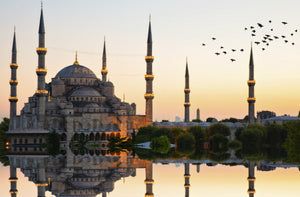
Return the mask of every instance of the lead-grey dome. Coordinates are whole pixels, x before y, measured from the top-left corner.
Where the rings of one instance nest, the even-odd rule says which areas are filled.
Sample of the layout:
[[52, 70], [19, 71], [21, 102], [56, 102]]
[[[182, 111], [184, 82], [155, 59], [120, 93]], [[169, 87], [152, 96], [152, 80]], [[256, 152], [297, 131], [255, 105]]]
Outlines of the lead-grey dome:
[[71, 95], [71, 97], [98, 97], [102, 95], [96, 90], [90, 87], [83, 87], [81, 88], [80, 88], [74, 91]]
[[58, 72], [55, 78], [97, 78], [95, 74], [88, 68], [84, 66], [80, 65], [74, 65], [76, 64], [72, 65], [71, 65], [64, 68]]

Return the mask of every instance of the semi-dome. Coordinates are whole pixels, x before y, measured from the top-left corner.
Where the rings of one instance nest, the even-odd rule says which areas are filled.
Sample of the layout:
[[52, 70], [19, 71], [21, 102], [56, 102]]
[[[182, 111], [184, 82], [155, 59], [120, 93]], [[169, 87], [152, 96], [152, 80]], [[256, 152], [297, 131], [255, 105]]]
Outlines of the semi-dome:
[[71, 95], [71, 97], [98, 97], [102, 95], [96, 90], [90, 87], [83, 87], [81, 88], [80, 88], [74, 91]]
[[64, 68], [58, 72], [55, 78], [97, 78], [95, 74], [88, 68], [84, 66], [80, 65], [73, 64], [73, 65], [68, 66]]

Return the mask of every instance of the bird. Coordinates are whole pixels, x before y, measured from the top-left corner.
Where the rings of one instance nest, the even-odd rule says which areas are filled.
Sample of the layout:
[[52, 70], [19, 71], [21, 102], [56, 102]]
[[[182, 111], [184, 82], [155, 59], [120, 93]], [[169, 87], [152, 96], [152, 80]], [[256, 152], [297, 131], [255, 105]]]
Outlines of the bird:
[[272, 23], [271, 19], [270, 21], [269, 19], [269, 23]]
[[265, 49], [266, 48], [262, 48], [263, 52]]
[[258, 45], [261, 43], [259, 42], [253, 42]]
[[295, 43], [292, 43], [292, 45], [295, 45]]
[[217, 52], [218, 53], [215, 53], [217, 56], [221, 54]]
[[243, 29], [246, 31], [249, 29], [246, 27]]
[[266, 40], [262, 40], [263, 44], [264, 43], [268, 42]]
[[288, 40], [284, 40], [285, 43], [288, 43]]
[[222, 47], [221, 45], [220, 49], [224, 49], [223, 45]]
[[283, 25], [287, 25], [289, 23], [285, 22], [282, 22]]
[[291, 33], [291, 37], [292, 36], [295, 34]]
[[274, 37], [275, 39], [279, 39], [279, 37], [275, 36]]
[[254, 29], [254, 27], [252, 26], [249, 27], [252, 29]]
[[285, 36], [283, 35], [280, 37], [285, 38]]
[[273, 39], [271, 38], [267, 39], [270, 41], [273, 41]]
[[251, 34], [251, 36], [257, 36], [255, 34]]
[[297, 28], [295, 31], [296, 32], [298, 32]]
[[206, 46], [206, 44], [204, 43], [202, 43], [202, 46]]
[[266, 43], [266, 46], [269, 46], [269, 43]]
[[244, 52], [244, 49], [240, 49], [241, 52]]
[[227, 52], [225, 51], [222, 52], [225, 54], [227, 54]]
[[270, 31], [273, 31], [273, 29], [270, 29]]
[[261, 28], [264, 26], [260, 23], [257, 23], [257, 25]]
[[233, 53], [234, 51], [235, 53], [236, 49], [231, 49]]
[[265, 34], [266, 37], [270, 37], [270, 35], [269, 34]]
[[230, 59], [232, 63], [233, 62], [237, 60], [234, 59]]
[[256, 33], [256, 30], [252, 30], [253, 33]]
[[212, 37], [212, 40], [216, 40], [216, 38], [214, 37]]

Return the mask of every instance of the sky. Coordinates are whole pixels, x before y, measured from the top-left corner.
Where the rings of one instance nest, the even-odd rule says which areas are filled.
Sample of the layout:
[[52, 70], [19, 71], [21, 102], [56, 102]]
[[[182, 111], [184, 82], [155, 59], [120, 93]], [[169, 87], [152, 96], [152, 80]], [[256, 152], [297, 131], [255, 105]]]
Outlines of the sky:
[[[230, 197], [236, 197], [247, 196], [248, 183], [247, 179], [248, 175], [248, 169], [242, 166], [236, 166], [232, 167], [220, 165], [209, 167], [201, 164], [200, 173], [196, 173], [196, 166], [190, 166], [190, 172], [191, 176], [190, 181], [190, 197], [204, 196], [217, 197], [217, 196]], [[300, 180], [299, 171], [297, 168], [282, 169], [277, 168], [276, 170], [267, 172], [259, 171], [256, 170], [255, 174], [256, 178], [255, 185], [256, 192], [255, 197], [280, 197], [284, 196], [293, 197], [298, 197], [300, 192], [299, 189]], [[184, 169], [183, 165], [167, 165], [155, 164], [153, 170], [153, 175], [154, 183], [153, 188], [154, 196], [158, 197], [169, 196], [184, 196]], [[113, 197], [139, 197], [145, 195], [145, 186], [144, 182], [145, 178], [145, 169], [137, 169], [136, 177], [127, 177], [124, 179], [115, 182], [114, 189], [108, 196]], [[27, 179], [21, 171], [18, 170], [18, 196], [21, 197], [35, 196], [37, 192], [35, 185]], [[1, 182], [0, 189], [1, 196], [5, 197], [9, 197], [9, 187], [10, 187], [8, 179], [9, 175], [9, 167], [0, 166], [1, 177], [0, 178]], [[53, 197], [49, 191], [45, 193], [47, 197]]]
[[[165, 119], [174, 120], [175, 116], [183, 117], [185, 60], [188, 56], [190, 76], [191, 98], [191, 118], [195, 117], [197, 107], [201, 112], [201, 118], [214, 117], [221, 119], [229, 117], [243, 118], [247, 113], [247, 85], [250, 43], [255, 40], [244, 31], [244, 27], [259, 23], [267, 24], [271, 19], [277, 32], [286, 34], [295, 28], [300, 28], [299, 1], [291, 0], [242, 0], [213, 0], [209, 1], [199, 0], [153, 0], [149, 1], [141, 0], [116, 0], [112, 1], [86, 0], [44, 0], [44, 13], [46, 32], [46, 46], [48, 50], [46, 57], [46, 65], [48, 72], [45, 80], [49, 83], [59, 70], [74, 62], [75, 51], [78, 51], [79, 63], [91, 69], [97, 76], [101, 77], [101, 58], [104, 36], [107, 44], [108, 78], [114, 83], [116, 95], [121, 99], [125, 93], [126, 102], [136, 102], [138, 114], [145, 114], [145, 83], [144, 76], [146, 68], [144, 57], [146, 53], [146, 44], [149, 15], [151, 13], [153, 40], [153, 51], [155, 58], [153, 65], [154, 78], [154, 120], [160, 120]], [[1, 29], [0, 40], [1, 45], [0, 50], [0, 117], [9, 116], [9, 88], [11, 48], [14, 25], [16, 26], [18, 55], [18, 95], [19, 99], [18, 106], [19, 112], [32, 94], [36, 91], [37, 79], [35, 72], [37, 65], [37, 55], [35, 51], [38, 44], [38, 28], [40, 9], [40, 0], [28, 0], [24, 1], [16, 0], [1, 0], [0, 7], [0, 25]], [[262, 51], [260, 47], [254, 46], [256, 110], [269, 110], [274, 111], [279, 115], [287, 114], [297, 115], [300, 108], [300, 66], [300, 33], [294, 36], [293, 41], [297, 45], [293, 46], [279, 41], [271, 45], [266, 51]], [[229, 48], [242, 48], [246, 51], [233, 56], [237, 61], [232, 63], [228, 55], [215, 56], [214, 52], [222, 45]], [[287, 21], [288, 25], [284, 28], [280, 21]], [[211, 37], [217, 37], [216, 42], [211, 41]], [[203, 42], [207, 43], [206, 47], [200, 46]]]

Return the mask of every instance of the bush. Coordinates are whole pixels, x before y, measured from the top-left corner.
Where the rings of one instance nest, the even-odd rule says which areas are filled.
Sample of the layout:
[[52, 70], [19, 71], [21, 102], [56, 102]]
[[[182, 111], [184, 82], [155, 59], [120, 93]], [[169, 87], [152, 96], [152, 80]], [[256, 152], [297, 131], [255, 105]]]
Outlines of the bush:
[[241, 142], [237, 140], [232, 140], [234, 141], [230, 141], [228, 144], [228, 147], [233, 150], [238, 150], [242, 148], [242, 143]]
[[151, 147], [153, 151], [158, 153], [165, 154], [169, 152], [170, 146], [170, 142], [168, 138], [169, 137], [164, 136], [160, 136], [160, 137], [153, 138], [151, 142]]
[[210, 145], [212, 152], [216, 152], [214, 153], [221, 152], [226, 152], [228, 149], [228, 140], [229, 142], [228, 138], [227, 138], [220, 134], [216, 134], [211, 137], [210, 138]]
[[9, 161], [6, 155], [6, 146], [5, 144], [7, 140], [6, 135], [7, 130], [8, 132], [9, 126], [9, 122], [10, 122], [8, 118], [4, 118], [0, 124], [0, 162], [5, 166], [9, 164]]
[[176, 147], [178, 151], [186, 154], [189, 154], [193, 152], [195, 147], [195, 139], [193, 135], [189, 133], [185, 133], [178, 136], [176, 143]]
[[218, 123], [218, 124], [211, 125], [208, 129], [208, 135], [211, 136], [215, 135], [216, 134], [220, 134], [224, 136], [229, 136], [231, 132], [230, 131], [229, 127], [226, 126], [226, 125]]
[[287, 123], [283, 126], [287, 129], [288, 133], [287, 138], [284, 144], [284, 146], [286, 149], [288, 156], [288, 160], [291, 162], [300, 162], [300, 121], [295, 121]]

